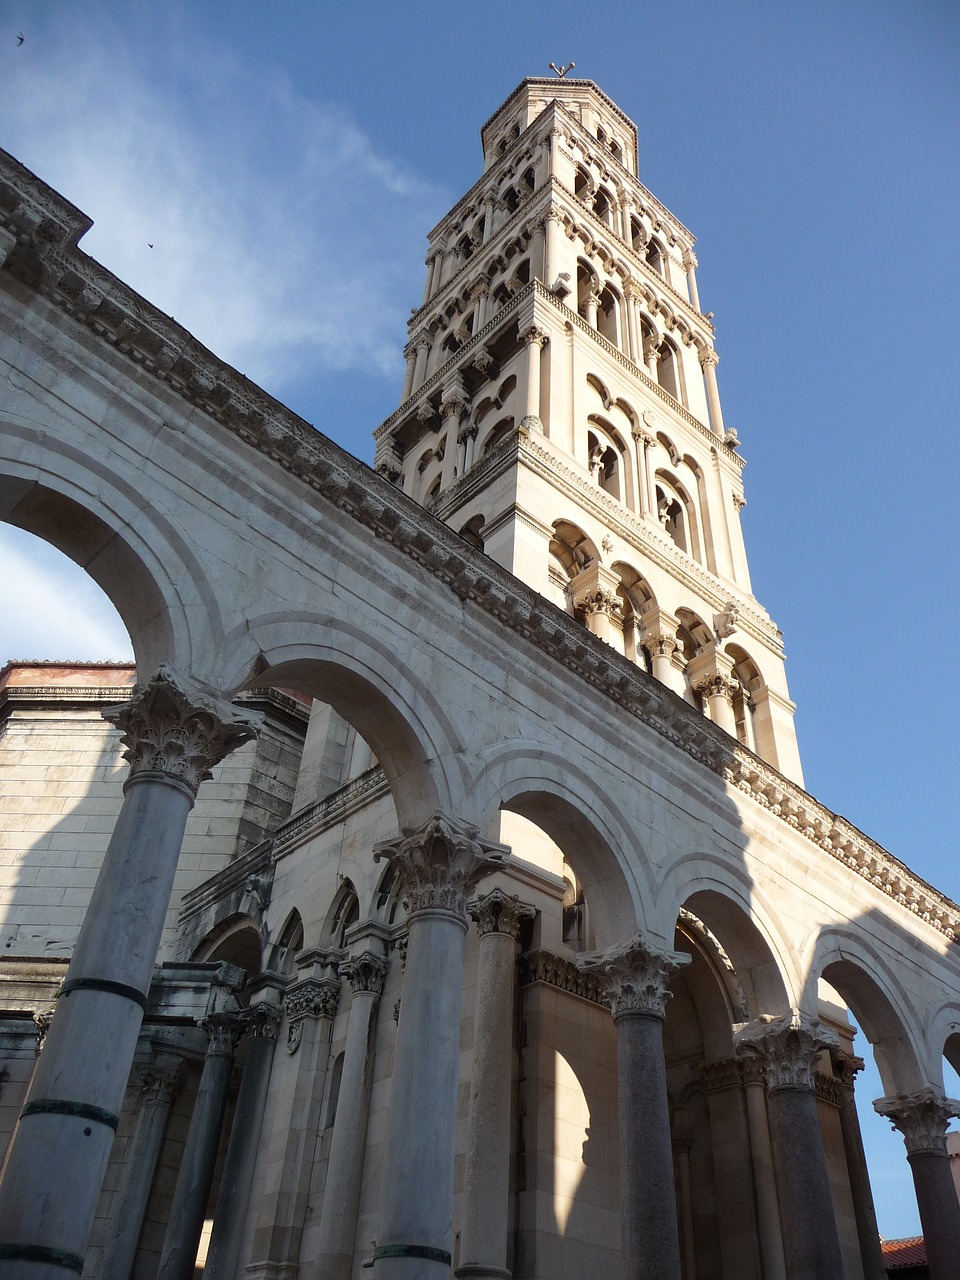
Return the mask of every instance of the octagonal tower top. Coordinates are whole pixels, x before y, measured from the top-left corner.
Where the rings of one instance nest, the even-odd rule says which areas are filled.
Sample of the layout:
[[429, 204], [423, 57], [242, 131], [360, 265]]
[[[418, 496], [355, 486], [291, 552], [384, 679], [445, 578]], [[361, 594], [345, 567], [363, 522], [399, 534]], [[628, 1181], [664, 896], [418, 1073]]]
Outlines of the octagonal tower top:
[[638, 176], [638, 139], [636, 126], [606, 94], [591, 80], [560, 77], [529, 77], [521, 83], [481, 128], [485, 170], [489, 169], [531, 123], [555, 101], [575, 119], [633, 176]]

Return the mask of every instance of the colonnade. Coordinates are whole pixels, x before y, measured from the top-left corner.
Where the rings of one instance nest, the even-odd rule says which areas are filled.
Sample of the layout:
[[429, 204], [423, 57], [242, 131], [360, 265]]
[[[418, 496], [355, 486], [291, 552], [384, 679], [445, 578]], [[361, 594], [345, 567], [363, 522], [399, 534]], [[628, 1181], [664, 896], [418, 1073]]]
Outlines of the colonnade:
[[[0, 1183], [0, 1252], [5, 1280], [56, 1280], [80, 1272], [130, 1070], [187, 812], [200, 783], [215, 762], [257, 731], [252, 719], [166, 668], [107, 716], [120, 727], [130, 771], [118, 820]], [[464, 937], [472, 914], [480, 931], [477, 1029], [461, 1219], [459, 1277], [507, 1279], [512, 1030], [517, 931], [532, 910], [498, 888], [471, 902], [477, 882], [507, 862], [507, 847], [484, 840], [472, 825], [437, 812], [422, 826], [376, 847], [375, 856], [392, 862], [408, 905], [406, 962], [381, 1179], [374, 1273], [383, 1280], [441, 1280], [453, 1267], [453, 1200]], [[258, 1211], [249, 1276], [281, 1275], [297, 1266], [314, 1280], [344, 1280], [350, 1273], [366, 1139], [374, 1015], [387, 969], [383, 938], [364, 936], [347, 960], [316, 950], [298, 956], [299, 979], [286, 990], [287, 1052], [301, 1054], [289, 1119], [282, 1135], [283, 1193]], [[794, 1010], [745, 1025], [736, 1036], [736, 1051], [743, 1063], [760, 1245], [767, 1280], [843, 1280], [840, 1249], [817, 1113], [815, 1074], [821, 1053], [839, 1048], [819, 1024]], [[670, 980], [690, 958], [637, 938], [580, 963], [601, 982], [616, 1027], [623, 1277], [627, 1280], [682, 1280], [663, 1037]], [[161, 1280], [189, 1280], [213, 1172], [236, 1043], [248, 1035], [246, 1066], [228, 1146], [207, 1270], [210, 1280], [235, 1280], [280, 1019], [280, 1006], [265, 1002], [237, 1012], [212, 1013], [204, 1023], [209, 1042], [160, 1264]], [[947, 1280], [960, 1253], [960, 1213], [943, 1136], [954, 1106], [928, 1088], [876, 1104], [904, 1134], [935, 1280]], [[163, 1054], [147, 1069], [133, 1139], [134, 1157], [99, 1271], [117, 1279], [128, 1272], [178, 1074], [177, 1062]], [[300, 1260], [308, 1145], [315, 1134], [341, 977], [354, 989], [315, 1258]], [[852, 1108], [852, 1063], [840, 1075], [849, 1106], [844, 1138], [867, 1275], [878, 1276], [868, 1189]]]

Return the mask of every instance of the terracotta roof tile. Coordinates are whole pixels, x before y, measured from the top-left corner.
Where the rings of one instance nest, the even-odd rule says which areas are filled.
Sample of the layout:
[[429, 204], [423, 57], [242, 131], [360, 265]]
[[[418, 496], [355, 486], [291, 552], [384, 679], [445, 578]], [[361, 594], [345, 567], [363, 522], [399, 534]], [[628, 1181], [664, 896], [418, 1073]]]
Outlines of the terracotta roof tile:
[[927, 1261], [926, 1251], [923, 1236], [892, 1240], [882, 1240], [882, 1247], [883, 1261], [888, 1270], [925, 1265]]

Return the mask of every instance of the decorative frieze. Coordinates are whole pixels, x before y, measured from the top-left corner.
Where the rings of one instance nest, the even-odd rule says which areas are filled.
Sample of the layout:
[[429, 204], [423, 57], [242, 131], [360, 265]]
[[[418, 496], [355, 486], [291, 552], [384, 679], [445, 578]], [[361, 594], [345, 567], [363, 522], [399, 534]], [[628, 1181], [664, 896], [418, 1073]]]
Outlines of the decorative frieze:
[[130, 764], [130, 779], [152, 774], [164, 775], [179, 782], [195, 797], [201, 782], [212, 776], [212, 768], [235, 748], [257, 736], [263, 719], [259, 713], [243, 711], [229, 703], [214, 698], [193, 682], [183, 677], [167, 664], [163, 664], [156, 676], [134, 688], [129, 701], [102, 710], [101, 715], [120, 729], [124, 757]]
[[579, 957], [577, 963], [585, 972], [596, 974], [603, 982], [605, 1003], [609, 1004], [615, 1022], [626, 1016], [644, 1016], [664, 1020], [667, 1000], [672, 997], [669, 988], [670, 979], [692, 960], [685, 952], [665, 952], [652, 947], [639, 935], [629, 942], [600, 953]]
[[770, 1091], [785, 1089], [815, 1090], [816, 1084], [816, 1068], [822, 1050], [836, 1048], [839, 1042], [835, 1033], [825, 1028], [816, 1020], [795, 1009], [780, 1017], [765, 1017], [741, 1027], [735, 1035], [736, 1052], [746, 1055], [755, 1054], [762, 1059], [765, 1070], [767, 1087]]
[[902, 1134], [908, 1155], [927, 1153], [946, 1154], [946, 1130], [950, 1119], [960, 1117], [960, 1101], [948, 1098], [938, 1089], [928, 1087], [912, 1093], [884, 1097], [873, 1102], [874, 1109], [891, 1122], [892, 1127]]
[[468, 894], [482, 876], [504, 865], [509, 853], [507, 846], [480, 839], [478, 829], [472, 825], [436, 812], [421, 829], [405, 828], [401, 837], [375, 845], [374, 861], [386, 858], [395, 865], [404, 892], [408, 915], [427, 910], [443, 910], [466, 918]]
[[525, 952], [519, 959], [519, 983], [521, 987], [538, 983], [549, 985], [599, 1005], [604, 1004], [604, 982], [598, 975], [582, 971], [573, 961], [546, 951]]
[[509, 895], [499, 888], [495, 888], [481, 898], [473, 900], [469, 905], [469, 914], [477, 925], [478, 933], [482, 936], [493, 933], [504, 934], [516, 939], [522, 921], [533, 917], [536, 913], [533, 907], [521, 902], [517, 895]]
[[740, 1088], [744, 1084], [741, 1062], [736, 1058], [727, 1058], [712, 1063], [706, 1064], [701, 1068], [700, 1075], [706, 1092], [714, 1092], [732, 1088]]

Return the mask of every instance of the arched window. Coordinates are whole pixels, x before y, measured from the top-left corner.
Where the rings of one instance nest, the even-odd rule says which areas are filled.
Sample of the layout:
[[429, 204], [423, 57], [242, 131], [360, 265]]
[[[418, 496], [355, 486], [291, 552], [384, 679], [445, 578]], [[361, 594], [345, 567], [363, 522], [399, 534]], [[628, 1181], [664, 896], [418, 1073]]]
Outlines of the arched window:
[[587, 170], [582, 166], [578, 164], [576, 172], [574, 188], [574, 193], [577, 198], [585, 202], [590, 200], [594, 186], [593, 180]]
[[493, 427], [483, 442], [480, 455], [485, 456], [505, 444], [515, 431], [515, 421], [513, 416], [499, 420]]
[[595, 323], [597, 318], [595, 314], [596, 304], [595, 299], [600, 295], [600, 285], [596, 274], [588, 264], [582, 260], [578, 264], [577, 275], [578, 314], [589, 323]]
[[678, 401], [682, 401], [679, 371], [679, 357], [674, 347], [667, 339], [661, 340], [657, 370], [659, 385]]
[[601, 186], [597, 191], [593, 201], [593, 213], [603, 221], [608, 228], [613, 226], [613, 212], [614, 200], [611, 194]]
[[335, 900], [327, 919], [324, 935], [325, 939], [337, 947], [343, 947], [346, 933], [351, 926], [356, 923], [359, 917], [359, 898], [351, 881], [345, 880]]
[[597, 330], [609, 341], [615, 344], [619, 344], [619, 297], [609, 284], [603, 288], [597, 307]]
[[653, 670], [652, 655], [643, 642], [645, 629], [644, 615], [656, 608], [656, 602], [649, 584], [632, 566], [622, 563], [616, 563], [612, 567], [620, 576], [618, 594], [622, 603], [622, 621], [625, 656], [649, 672]]
[[588, 462], [591, 474], [599, 487], [621, 502], [625, 502], [627, 497], [625, 484], [624, 467], [625, 445], [617, 433], [605, 423], [592, 418], [587, 438]]
[[568, 583], [597, 558], [597, 549], [581, 528], [568, 521], [560, 520], [554, 522], [554, 535], [549, 544], [548, 597], [569, 613], [571, 604], [566, 591]]
[[680, 549], [698, 561], [702, 559], [699, 527], [697, 522], [695, 505], [683, 485], [670, 473], [658, 470], [656, 477], [657, 516], [665, 530]]
[[754, 719], [755, 705], [754, 697], [765, 686], [757, 665], [741, 647], [734, 644], [725, 646], [725, 651], [734, 661], [733, 674], [736, 685], [733, 696], [733, 708], [737, 737], [740, 742], [754, 752], [758, 751], [757, 733]]
[[656, 238], [651, 238], [646, 246], [644, 255], [647, 265], [661, 276], [665, 275], [665, 253], [663, 247]]
[[481, 552], [485, 549], [481, 531], [485, 523], [485, 518], [481, 513], [470, 518], [460, 529], [460, 536]]
[[647, 233], [642, 223], [636, 217], [632, 217], [630, 222], [631, 232], [631, 244], [634, 251], [641, 255], [645, 256], [647, 239]]

